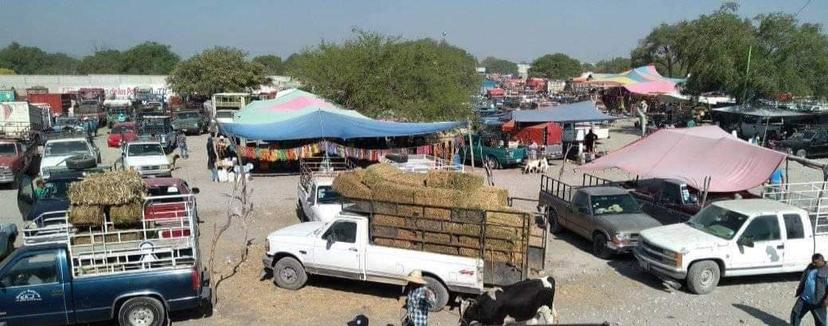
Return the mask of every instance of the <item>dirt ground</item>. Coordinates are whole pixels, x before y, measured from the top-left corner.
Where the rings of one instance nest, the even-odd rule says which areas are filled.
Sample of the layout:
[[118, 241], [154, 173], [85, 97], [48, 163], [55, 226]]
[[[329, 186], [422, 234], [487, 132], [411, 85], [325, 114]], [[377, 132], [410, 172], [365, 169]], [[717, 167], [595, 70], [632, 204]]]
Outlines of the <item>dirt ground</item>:
[[[626, 325], [786, 325], [798, 276], [794, 274], [724, 279], [716, 291], [706, 296], [693, 295], [683, 291], [667, 291], [655, 277], [638, 269], [635, 259], [631, 256], [620, 256], [604, 261], [589, 254], [589, 243], [569, 233], [549, 238], [545, 273], [557, 278], [556, 306], [562, 323], [593, 323], [606, 321]], [[224, 282], [218, 291], [220, 300], [211, 317], [199, 317], [189, 313], [180, 313], [173, 316], [173, 323], [184, 325], [343, 325], [357, 314], [367, 315], [373, 325], [399, 324], [402, 303], [401, 287], [312, 276], [308, 285], [296, 292], [278, 288], [269, 280], [260, 280], [265, 235], [279, 228], [299, 222], [295, 209], [298, 176], [279, 177], [261, 177], [252, 179], [254, 211], [249, 230], [253, 243], [248, 261], [239, 267], [238, 274]], [[190, 136], [188, 140], [191, 158], [179, 161], [175, 174], [201, 190], [198, 196], [202, 253], [208, 253], [215, 223], [223, 220], [228, 205], [227, 194], [233, 190], [230, 183], [211, 183], [206, 167], [205, 136]], [[513, 197], [537, 198], [540, 176], [536, 174], [523, 175], [518, 168], [494, 171], [495, 185], [507, 188]], [[238, 255], [243, 239], [242, 229], [236, 224], [228, 231], [216, 250], [217, 269], [225, 270]], [[611, 138], [599, 145], [599, 149], [613, 150], [637, 139], [630, 122], [621, 122], [612, 130]], [[0, 222], [21, 222], [15, 201], [16, 189], [0, 190], [0, 203], [7, 213], [0, 216]], [[794, 182], [819, 181], [822, 173], [791, 162], [789, 181]], [[457, 325], [458, 311], [454, 309], [432, 314], [429, 325]], [[563, 169], [563, 180], [580, 184], [580, 174], [570, 162]], [[116, 149], [103, 149], [104, 162], [112, 162], [120, 155]], [[599, 174], [609, 178], [625, 178], [630, 177], [616, 170]], [[557, 176], [562, 162], [556, 161], [548, 173]], [[535, 203], [519, 202], [516, 206], [534, 210]], [[98, 136], [98, 143], [105, 147], [104, 135]]]

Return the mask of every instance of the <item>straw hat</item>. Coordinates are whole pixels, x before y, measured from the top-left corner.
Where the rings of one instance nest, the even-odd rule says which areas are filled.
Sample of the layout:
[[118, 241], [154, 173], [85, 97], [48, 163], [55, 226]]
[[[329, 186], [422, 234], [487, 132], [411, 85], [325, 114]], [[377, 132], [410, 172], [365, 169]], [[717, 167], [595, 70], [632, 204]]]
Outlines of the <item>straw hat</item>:
[[411, 283], [421, 284], [423, 285], [427, 284], [426, 280], [424, 279], [422, 275], [422, 271], [418, 270], [414, 270], [407, 276], [406, 280]]

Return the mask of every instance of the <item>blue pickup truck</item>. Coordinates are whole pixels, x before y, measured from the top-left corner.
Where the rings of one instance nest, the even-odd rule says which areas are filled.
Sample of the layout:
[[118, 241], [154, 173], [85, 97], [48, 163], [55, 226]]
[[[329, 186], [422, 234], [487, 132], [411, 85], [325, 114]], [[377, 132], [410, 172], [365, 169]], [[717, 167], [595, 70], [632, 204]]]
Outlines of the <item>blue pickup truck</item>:
[[[158, 205], [148, 204], [145, 209], [153, 215], [144, 217], [144, 225], [153, 225], [134, 231], [114, 231], [105, 229], [100, 232], [84, 234], [67, 222], [66, 213], [54, 212], [51, 222], [35, 221], [36, 225], [23, 229], [23, 245], [0, 263], [0, 326], [25, 325], [30, 326], [80, 324], [113, 320], [123, 326], [167, 326], [171, 312], [210, 307], [211, 293], [208, 274], [198, 259], [197, 234], [193, 217], [181, 212], [194, 212], [194, 200], [189, 196], [159, 196]], [[173, 222], [171, 216], [186, 216]]]

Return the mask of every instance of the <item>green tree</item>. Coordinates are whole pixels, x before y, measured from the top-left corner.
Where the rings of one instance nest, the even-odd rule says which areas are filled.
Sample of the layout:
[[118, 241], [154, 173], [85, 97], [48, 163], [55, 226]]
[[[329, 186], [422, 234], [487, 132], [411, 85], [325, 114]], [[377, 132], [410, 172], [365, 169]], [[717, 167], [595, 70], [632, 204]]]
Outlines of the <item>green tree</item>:
[[260, 64], [251, 62], [245, 59], [246, 55], [243, 51], [235, 48], [217, 47], [202, 52], [188, 59], [178, 63], [167, 78], [168, 83], [174, 92], [186, 95], [197, 94], [209, 96], [219, 92], [236, 92], [249, 91], [270, 82], [264, 73], [264, 67]]
[[638, 67], [652, 64], [667, 77], [678, 77], [683, 76], [687, 69], [682, 60], [679, 47], [681, 46], [681, 33], [686, 26], [686, 22], [681, 22], [676, 24], [662, 24], [653, 29], [646, 37], [639, 42], [639, 46], [631, 52], [630, 66], [634, 67]]
[[632, 68], [631, 60], [629, 58], [621, 57], [616, 57], [611, 59], [598, 61], [594, 66], [592, 71], [598, 73], [620, 73], [628, 70]]
[[179, 56], [171, 51], [170, 46], [154, 42], [144, 42], [124, 51], [121, 55], [123, 62], [121, 72], [128, 74], [145, 74], [164, 75], [170, 73], [175, 66], [180, 60]]
[[0, 66], [7, 67], [19, 74], [72, 74], [76, 72], [77, 60], [62, 53], [48, 53], [36, 47], [24, 46], [16, 42], [12, 42], [7, 46], [0, 50]]
[[579, 75], [583, 72], [581, 63], [576, 59], [570, 57], [564, 54], [558, 53], [553, 54], [548, 54], [541, 57], [532, 62], [529, 74], [532, 77], [540, 77], [558, 80], [565, 80]]
[[78, 72], [82, 74], [120, 74], [123, 70], [123, 56], [120, 51], [111, 49], [107, 50], [100, 50], [89, 56], [84, 57], [81, 61], [78, 67]]
[[516, 75], [518, 72], [518, 68], [516, 63], [510, 61], [489, 56], [484, 59], [480, 62], [481, 66], [485, 67], [487, 73], [509, 74]]
[[480, 79], [475, 70], [476, 60], [466, 51], [443, 42], [427, 39], [409, 41], [370, 32], [355, 31], [355, 37], [340, 44], [324, 42], [314, 48], [306, 50], [289, 58], [289, 73], [300, 80], [304, 87], [345, 107], [355, 109], [369, 116], [411, 121], [430, 121], [462, 118], [471, 114], [467, 103], [470, 97], [479, 87]]
[[16, 75], [15, 71], [11, 69], [5, 68], [0, 68], [0, 75]]
[[252, 58], [252, 62], [260, 64], [264, 67], [265, 74], [270, 75], [283, 75], [285, 71], [285, 66], [282, 60], [279, 56], [271, 55], [263, 55]]

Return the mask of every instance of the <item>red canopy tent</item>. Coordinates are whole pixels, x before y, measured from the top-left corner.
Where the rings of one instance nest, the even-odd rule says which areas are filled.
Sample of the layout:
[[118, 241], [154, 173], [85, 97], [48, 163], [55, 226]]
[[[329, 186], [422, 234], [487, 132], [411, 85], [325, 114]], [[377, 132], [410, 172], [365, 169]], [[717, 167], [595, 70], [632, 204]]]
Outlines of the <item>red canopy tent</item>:
[[492, 97], [501, 97], [505, 96], [505, 90], [501, 88], [494, 88], [486, 91], [487, 92], [487, 96], [491, 98]]
[[734, 137], [717, 126], [701, 126], [703, 127], [672, 129], [662, 129], [581, 167], [584, 170], [597, 170], [611, 168], [616, 168], [648, 178], [668, 178], [682, 180], [695, 189], [704, 190], [705, 179], [709, 178], [708, 192], [737, 192], [751, 189], [764, 183], [785, 158], [786, 154], [747, 143]]
[[547, 145], [562, 144], [563, 129], [556, 123], [552, 122], [537, 124], [522, 128], [517, 128], [516, 123], [513, 119], [501, 126], [501, 130], [505, 132], [510, 132], [512, 136], [519, 140], [525, 144], [531, 144], [533, 141], [540, 145]]

